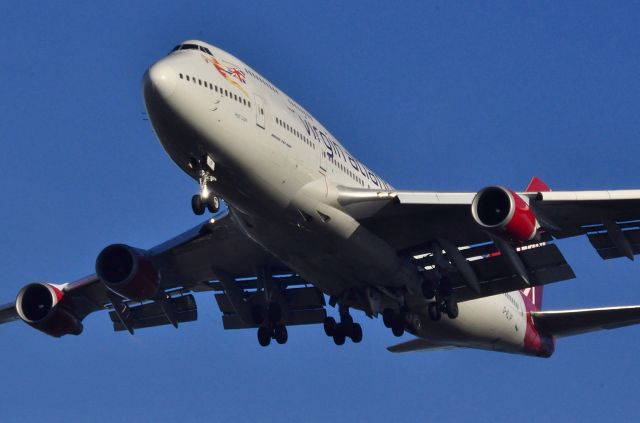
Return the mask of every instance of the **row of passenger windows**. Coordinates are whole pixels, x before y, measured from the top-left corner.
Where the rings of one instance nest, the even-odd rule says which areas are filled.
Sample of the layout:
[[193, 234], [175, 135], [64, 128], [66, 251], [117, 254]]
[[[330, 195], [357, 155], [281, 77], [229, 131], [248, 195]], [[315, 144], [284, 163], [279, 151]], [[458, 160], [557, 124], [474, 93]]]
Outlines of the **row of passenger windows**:
[[516, 301], [509, 293], [505, 293], [504, 295], [505, 295], [515, 308], [519, 310], [519, 305]]
[[365, 182], [358, 175], [358, 174], [351, 169], [346, 166], [339, 160], [335, 159], [335, 156], [329, 158], [329, 161], [340, 170], [351, 177], [353, 179], [358, 182], [361, 186], [365, 187]]
[[186, 81], [192, 81], [195, 85], [196, 83], [199, 85], [221, 94], [242, 104], [250, 108], [251, 108], [251, 102], [242, 97], [227, 90], [217, 86], [210, 82], [191, 76], [180, 73], [179, 75], [180, 79], [186, 79]]
[[278, 90], [260, 76], [249, 69], [245, 68], [246, 72], [251, 75], [273, 91], [274, 93], [279, 94]]
[[276, 118], [276, 123], [297, 137], [309, 146], [315, 150], [315, 143], [297, 130], [285, 122], [281, 119], [277, 117]]

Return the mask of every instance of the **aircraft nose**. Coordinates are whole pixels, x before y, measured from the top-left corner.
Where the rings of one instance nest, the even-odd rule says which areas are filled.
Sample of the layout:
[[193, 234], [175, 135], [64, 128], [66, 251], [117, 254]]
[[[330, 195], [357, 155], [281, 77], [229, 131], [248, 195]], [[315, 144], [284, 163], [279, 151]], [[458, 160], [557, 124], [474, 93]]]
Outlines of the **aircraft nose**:
[[163, 97], [166, 98], [170, 97], [173, 93], [176, 87], [177, 81], [177, 74], [171, 66], [161, 61], [152, 65], [147, 71], [145, 78], [145, 83], [149, 85]]

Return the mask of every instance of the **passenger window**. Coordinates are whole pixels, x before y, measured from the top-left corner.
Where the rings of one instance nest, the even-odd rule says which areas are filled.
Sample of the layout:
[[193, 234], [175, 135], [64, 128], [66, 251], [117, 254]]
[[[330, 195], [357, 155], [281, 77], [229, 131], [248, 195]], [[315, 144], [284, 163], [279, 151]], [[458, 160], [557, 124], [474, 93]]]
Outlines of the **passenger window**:
[[208, 85], [207, 81], [204, 81], [204, 86], [207, 87], [208, 87]]
[[198, 80], [199, 85], [202, 85], [202, 81], [203, 80], [199, 79]]
[[186, 80], [189, 81], [190, 81], [190, 79], [189, 75], [186, 75]]
[[183, 79], [183, 75], [181, 72], [179, 75], [180, 79]]

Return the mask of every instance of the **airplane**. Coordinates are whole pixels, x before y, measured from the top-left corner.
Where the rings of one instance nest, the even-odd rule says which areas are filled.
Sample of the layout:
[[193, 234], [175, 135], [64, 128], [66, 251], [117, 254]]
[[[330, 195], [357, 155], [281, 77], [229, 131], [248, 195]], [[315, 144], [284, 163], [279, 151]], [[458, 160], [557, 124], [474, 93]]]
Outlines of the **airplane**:
[[[550, 358], [560, 337], [640, 323], [640, 305], [552, 311], [541, 310], [543, 286], [576, 277], [556, 244], [563, 238], [585, 235], [602, 259], [633, 258], [640, 252], [640, 190], [586, 191], [553, 191], [536, 176], [521, 193], [499, 185], [490, 185], [476, 192], [441, 192], [398, 190], [357, 159], [305, 109], [243, 61], [217, 47], [198, 40], [186, 40], [146, 70], [141, 86], [149, 120], [161, 145], [177, 166], [199, 184], [190, 202], [195, 215], [209, 214], [203, 223], [159, 245], [144, 250], [124, 244], [107, 245], [96, 257], [95, 273], [70, 283], [33, 282], [23, 287], [13, 302], [0, 307], [0, 324], [20, 320], [50, 336], [80, 335], [86, 315], [107, 309], [115, 331], [133, 332], [142, 328], [185, 323], [198, 319], [194, 294], [212, 291], [222, 314], [223, 329], [255, 329], [261, 346], [287, 343], [289, 326], [319, 324], [336, 345], [363, 340], [362, 326], [354, 320], [350, 311], [357, 310], [370, 318], [377, 318], [398, 337], [408, 332], [415, 338], [387, 348], [393, 352], [423, 351], [454, 348], [471, 348]], [[339, 319], [327, 315], [327, 306], [337, 307]]]

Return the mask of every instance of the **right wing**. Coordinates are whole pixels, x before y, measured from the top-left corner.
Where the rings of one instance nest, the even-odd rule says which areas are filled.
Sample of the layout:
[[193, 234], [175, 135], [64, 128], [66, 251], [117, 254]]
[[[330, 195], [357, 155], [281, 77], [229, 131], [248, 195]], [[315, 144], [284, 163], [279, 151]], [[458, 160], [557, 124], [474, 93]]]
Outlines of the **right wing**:
[[[605, 259], [625, 256], [631, 258], [640, 252], [640, 190], [551, 192], [540, 180], [534, 178], [525, 192], [513, 193], [501, 187], [488, 187], [497, 191], [508, 192], [515, 197], [529, 206], [541, 228], [538, 238], [520, 242], [512, 242], [502, 235], [491, 232], [477, 222], [472, 210], [477, 193], [426, 192], [422, 191], [379, 191], [338, 187], [336, 201], [366, 228], [383, 239], [402, 256], [413, 257], [418, 265], [425, 267], [426, 276], [435, 273], [434, 269], [452, 268], [450, 277], [455, 297], [459, 302], [574, 278], [574, 274], [557, 247], [551, 242], [556, 238], [586, 235], [600, 256]], [[491, 212], [507, 208], [500, 203], [492, 203], [496, 205], [484, 209]]]

